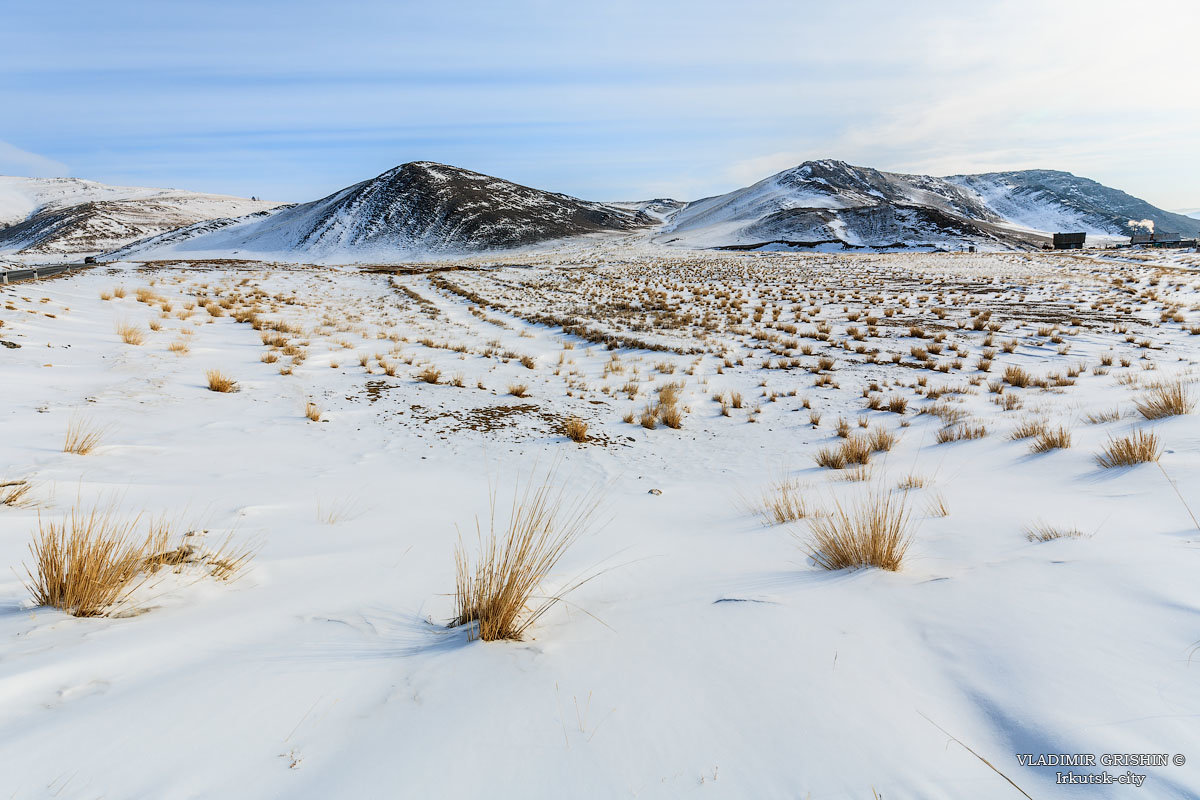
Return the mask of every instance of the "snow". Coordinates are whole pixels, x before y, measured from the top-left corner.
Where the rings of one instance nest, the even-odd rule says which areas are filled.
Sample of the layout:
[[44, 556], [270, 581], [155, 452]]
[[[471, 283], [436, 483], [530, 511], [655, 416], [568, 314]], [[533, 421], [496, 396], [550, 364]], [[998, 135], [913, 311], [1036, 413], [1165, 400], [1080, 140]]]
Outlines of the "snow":
[[[1192, 254], [1125, 252], [1122, 262], [1097, 255], [838, 255], [666, 253], [604, 245], [540, 255], [526, 267], [486, 268], [482, 257], [453, 272], [388, 276], [347, 268], [230, 267], [215, 263], [143, 271], [129, 262], [53, 280], [3, 287], [0, 338], [22, 346], [0, 351], [5, 398], [0, 480], [30, 479], [40, 508], [0, 508], [0, 657], [0, 793], [15, 797], [437, 797], [651, 797], [1008, 798], [1017, 792], [934, 725], [961, 739], [1035, 797], [1066, 796], [1049, 769], [1019, 767], [1014, 753], [1183, 752], [1187, 767], [1148, 768], [1144, 798], [1200, 796], [1197, 669], [1188, 656], [1200, 635], [1200, 535], [1181, 500], [1200, 511], [1200, 415], [1144, 423], [1130, 412], [1138, 390], [1118, 382], [1196, 374], [1198, 336], [1160, 318], [1155, 303], [1134, 304], [1129, 341], [1087, 304], [1119, 275], [1141, 288], [1161, 269], [1160, 297], [1194, 309], [1200, 264]], [[784, 281], [803, 292], [854, 286], [913, 303], [899, 313], [934, 327], [933, 306], [949, 308], [948, 339], [978, 354], [984, 333], [954, 327], [969, 309], [994, 305], [1017, 352], [1000, 354], [976, 392], [944, 396], [990, 428], [983, 440], [934, 445], [939, 420], [912, 412], [932, 404], [903, 386], [926, 376], [930, 386], [964, 386], [973, 369], [943, 373], [873, 363], [835, 347], [837, 388], [815, 388], [807, 370], [762, 370], [769, 353], [730, 329], [707, 334], [746, 362], [595, 345], [520, 316], [594, 307], [586, 322], [619, 332], [631, 320], [600, 311], [627, 286], [672, 290], [672, 284], [746, 289], [749, 307]], [[256, 545], [257, 557], [233, 583], [168, 578], [143, 592], [141, 615], [81, 620], [28, 604], [21, 567], [36, 522], [98, 498]], [[454, 544], [486, 510], [490, 483], [502, 492], [555, 464], [572, 491], [603, 486], [605, 522], [569, 551], [552, 583], [599, 573], [535, 626], [526, 642], [476, 643], [450, 628]], [[805, 525], [762, 526], [746, 501], [782, 474], [801, 482], [813, 504], [852, 499], [915, 471], [932, 482], [908, 495], [918, 528], [902, 571], [821, 572], [805, 555]], [[226, 316], [176, 315], [197, 293], [226, 298], [259, 287], [271, 316], [302, 326], [309, 356], [289, 377], [263, 361], [259, 332]], [[894, 430], [900, 444], [872, 462], [872, 484], [846, 482], [811, 462], [841, 416]], [[1055, 390], [1013, 389], [1026, 407], [1002, 412], [985, 386], [1012, 363], [1044, 376], [1109, 353], [1132, 362]], [[1148, 428], [1164, 439], [1163, 473], [1152, 465], [1101, 471], [1091, 459], [1110, 436]], [[685, 380], [683, 428], [647, 430], [619, 419], [648, 400], [650, 384]], [[1006, 433], [1034, 413], [1072, 427], [1072, 448], [1036, 456]], [[87, 457], [58, 452], [67, 421], [78, 414], [108, 427], [103, 444]], [[1086, 316], [1065, 357], [1035, 331], [1042, 314]], [[912, 403], [907, 416], [864, 410], [863, 387], [893, 380]], [[572, 445], [546, 418], [580, 415], [607, 444]], [[472, 411], [529, 403], [536, 408], [491, 431], [471, 428]], [[1021, 528], [1038, 521], [1081, 528], [1087, 537], [1031, 544]], [[723, 418], [710, 395], [734, 390], [762, 409], [750, 425], [745, 408]], [[908, 355], [907, 323], [895, 319], [870, 344]], [[140, 348], [120, 343], [115, 324], [161, 322]], [[207, 392], [202, 377], [215, 367], [241, 382], [236, 394]], [[659, 343], [696, 344], [686, 329], [661, 327], [636, 334]], [[837, 342], [846, 337], [845, 298], [822, 309]], [[133, 297], [145, 285], [173, 303], [169, 318]], [[397, 348], [395, 378], [357, 360]], [[643, 386], [636, 402], [598, 388], [622, 386], [638, 368]], [[484, 309], [436, 283], [438, 277], [495, 301]], [[412, 378], [421, 364], [435, 363], [447, 377], [435, 387]], [[961, 305], [938, 299], [922, 280], [948, 293], [984, 288]], [[1077, 796], [1128, 798], [1128, 789], [1095, 786]], [[1119, 421], [1089, 426], [1084, 416], [1118, 407]], [[534, 370], [498, 355], [507, 349], [537, 358]], [[504, 394], [515, 380], [531, 386], [525, 401]], [[305, 402], [321, 406], [326, 422], [305, 420]], [[465, 352], [417, 343], [422, 338], [466, 345]], [[116, 284], [130, 289], [125, 299], [100, 300]], [[185, 356], [166, 350], [178, 338], [191, 344]], [[824, 420], [810, 426], [804, 396]], [[606, 375], [615, 351], [626, 372]], [[950, 515], [928, 510], [939, 495]]]

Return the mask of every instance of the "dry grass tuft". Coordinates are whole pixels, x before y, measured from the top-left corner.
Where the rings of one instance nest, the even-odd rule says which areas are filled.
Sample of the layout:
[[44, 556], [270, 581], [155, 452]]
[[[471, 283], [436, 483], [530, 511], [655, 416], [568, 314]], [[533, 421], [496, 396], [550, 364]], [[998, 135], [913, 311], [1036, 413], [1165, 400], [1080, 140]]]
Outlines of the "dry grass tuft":
[[98, 446], [104, 435], [104, 429], [81, 417], [73, 417], [68, 424], [64, 443], [63, 452], [85, 455], [89, 453]]
[[226, 393], [235, 392], [239, 389], [237, 382], [216, 369], [211, 369], [206, 371], [206, 377], [208, 389], [215, 392]]
[[1084, 417], [1084, 421], [1088, 424], [1104, 424], [1117, 421], [1120, 419], [1121, 414], [1119, 409], [1115, 408], [1108, 411], [1102, 411], [1090, 413]]
[[1010, 433], [1008, 438], [1011, 440], [1021, 440], [1041, 435], [1046, 429], [1046, 421], [1035, 419], [1027, 419], [1020, 422]]
[[817, 565], [828, 570], [864, 567], [874, 567], [891, 571], [900, 569], [905, 554], [911, 542], [911, 519], [906, 495], [896, 496], [883, 491], [864, 496], [851, 505], [844, 505], [837, 499], [828, 514], [809, 519], [810, 536], [807, 541], [807, 548]]
[[528, 387], [526, 384], [518, 383], [508, 385], [508, 393], [514, 397], [523, 398], [528, 396]]
[[320, 408], [313, 402], [310, 401], [306, 403], [305, 412], [306, 418], [313, 422], [320, 422], [322, 414]]
[[128, 323], [119, 323], [116, 327], [116, 333], [124, 343], [132, 345], [140, 345], [144, 343], [145, 337], [144, 333], [138, 326]]
[[763, 490], [759, 499], [747, 504], [762, 520], [764, 525], [776, 525], [789, 523], [808, 517], [813, 513], [802, 494], [802, 485], [794, 479], [783, 478], [772, 483]]
[[1015, 387], [1027, 387], [1033, 380], [1031, 375], [1025, 370], [1014, 365], [1006, 366], [1003, 376], [1003, 381]]
[[1133, 466], [1138, 464], [1158, 461], [1162, 451], [1161, 443], [1157, 435], [1139, 430], [1126, 437], [1111, 439], [1096, 458], [1097, 464], [1103, 468], [1109, 468]]
[[980, 439], [986, 437], [987, 429], [985, 425], [978, 423], [961, 422], [941, 428], [935, 436], [935, 441], [939, 444], [961, 441]]
[[1182, 379], [1173, 382], [1160, 384], [1150, 387], [1144, 395], [1135, 401], [1136, 409], [1147, 419], [1156, 419], [1187, 414], [1195, 407], [1196, 401], [1190, 396], [1189, 387]]
[[16, 508], [23, 507], [34, 504], [29, 494], [34, 486], [29, 482], [24, 480], [0, 482], [0, 505]]
[[1085, 534], [1074, 528], [1058, 528], [1042, 523], [1037, 523], [1025, 529], [1026, 538], [1032, 542], [1046, 542], [1066, 538], [1083, 538]]
[[584, 443], [588, 441], [588, 437], [587, 433], [588, 427], [588, 423], [577, 417], [572, 416], [566, 419], [564, 423], [564, 433], [573, 441], [579, 443]]
[[814, 459], [818, 466], [831, 469], [844, 469], [847, 463], [842, 447], [826, 447], [818, 451], [814, 457]]
[[897, 437], [894, 433], [881, 428], [878, 428], [871, 431], [868, 437], [868, 444], [873, 452], [885, 452], [890, 451], [897, 441]]
[[97, 507], [87, 513], [74, 509], [60, 521], [44, 521], [39, 514], [38, 529], [30, 546], [34, 564], [25, 568], [29, 579], [26, 585], [37, 605], [59, 608], [74, 616], [85, 617], [99, 616], [120, 603], [139, 585], [149, 541], [134, 538], [136, 522], [122, 522], [115, 518], [111, 510], [102, 510]]
[[489, 530], [485, 535], [477, 519], [478, 559], [472, 564], [460, 539], [455, 555], [456, 568], [455, 615], [451, 627], [477, 623], [470, 637], [486, 640], [520, 640], [527, 629], [568, 593], [581, 585], [588, 579], [578, 579], [553, 592], [539, 596], [540, 587], [571, 545], [593, 527], [599, 500], [594, 493], [569, 501], [563, 489], [554, 487], [552, 473], [539, 483], [531, 481], [524, 491], [515, 490], [507, 525], [502, 530], [496, 528], [496, 494], [492, 491]]
[[1032, 453], [1044, 453], [1056, 449], [1065, 449], [1070, 447], [1071, 441], [1071, 434], [1067, 428], [1061, 426], [1055, 429], [1045, 429], [1039, 433], [1031, 448]]

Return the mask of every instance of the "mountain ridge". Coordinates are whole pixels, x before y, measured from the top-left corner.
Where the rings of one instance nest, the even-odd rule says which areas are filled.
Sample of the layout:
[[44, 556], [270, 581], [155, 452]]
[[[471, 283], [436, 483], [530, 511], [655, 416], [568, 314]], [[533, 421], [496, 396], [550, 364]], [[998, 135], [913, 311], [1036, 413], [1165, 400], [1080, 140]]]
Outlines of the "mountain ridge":
[[[398, 260], [475, 254], [546, 245], [590, 235], [624, 234], [669, 247], [756, 249], [1026, 249], [1044, 246], [1055, 231], [1083, 231], [1099, 242], [1116, 242], [1148, 225], [1194, 237], [1200, 233], [1200, 221], [1160, 209], [1117, 189], [1060, 170], [1021, 170], [940, 177], [884, 171], [832, 159], [810, 160], [729, 192], [688, 202], [668, 198], [602, 203], [542, 190], [433, 161], [411, 161], [310, 202], [285, 205], [169, 190], [110, 187], [72, 179], [44, 182], [43, 202], [14, 203], [0, 178], [0, 221], [26, 214], [25, 220], [0, 228], [0, 249], [55, 253], [78, 252], [110, 242], [112, 256], [219, 257], [230, 255], [312, 259]], [[193, 208], [180, 226], [180, 204], [205, 205], [198, 198], [209, 198], [202, 211]]]
[[0, 175], [0, 251], [33, 254], [75, 254], [104, 252], [150, 236], [209, 219], [249, 214], [277, 207], [282, 204], [238, 197], [162, 188], [115, 186], [74, 178], [28, 178]]
[[515, 248], [585, 234], [632, 230], [653, 224], [654, 219], [642, 211], [547, 192], [483, 174], [430, 161], [408, 162], [317, 200], [280, 209], [261, 218], [230, 221], [171, 232], [123, 249], [128, 253], [168, 249], [176, 253], [225, 250], [266, 254], [304, 252], [320, 257], [416, 255], [427, 253], [462, 254]]

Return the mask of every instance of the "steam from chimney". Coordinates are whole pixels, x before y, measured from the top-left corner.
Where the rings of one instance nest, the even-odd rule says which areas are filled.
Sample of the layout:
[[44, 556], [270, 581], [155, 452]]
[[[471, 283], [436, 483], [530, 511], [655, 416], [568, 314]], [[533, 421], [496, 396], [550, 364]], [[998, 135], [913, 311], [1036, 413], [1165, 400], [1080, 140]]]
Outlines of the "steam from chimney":
[[1131, 220], [1128, 223], [1129, 226], [1143, 228], [1149, 233], [1153, 234], [1155, 225], [1153, 220], [1148, 219], [1144, 219], [1139, 221]]

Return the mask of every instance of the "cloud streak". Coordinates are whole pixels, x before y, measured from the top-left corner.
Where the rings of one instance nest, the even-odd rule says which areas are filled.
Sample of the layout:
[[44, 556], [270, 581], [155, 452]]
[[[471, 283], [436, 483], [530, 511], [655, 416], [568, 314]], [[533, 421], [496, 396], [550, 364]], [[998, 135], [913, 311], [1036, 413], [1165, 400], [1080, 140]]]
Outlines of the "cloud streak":
[[334, 16], [316, 2], [167, 4], [149, 16], [141, 3], [115, 0], [102, 6], [69, 1], [57, 12], [28, 5], [10, 15], [0, 50], [0, 95], [11, 112], [0, 125], [0, 135], [94, 179], [175, 185], [297, 200], [310, 199], [413, 158], [443, 160], [547, 188], [597, 198], [715, 194], [808, 159], [831, 157], [891, 170], [944, 173], [1037, 166], [1073, 170], [1171, 207], [1200, 205], [1200, 159], [1190, 141], [1200, 124], [1190, 88], [1200, 72], [1197, 50], [1154, 35], [1166, 19], [1180, 29], [1200, 24], [1200, 10], [1187, 3], [1157, 0], [1132, 15], [1124, 3], [1014, 0], [963, 5], [921, 0], [901, 5], [875, 0], [836, 4], [794, 2], [569, 4], [541, 2], [433, 4], [350, 2]]

